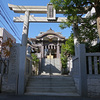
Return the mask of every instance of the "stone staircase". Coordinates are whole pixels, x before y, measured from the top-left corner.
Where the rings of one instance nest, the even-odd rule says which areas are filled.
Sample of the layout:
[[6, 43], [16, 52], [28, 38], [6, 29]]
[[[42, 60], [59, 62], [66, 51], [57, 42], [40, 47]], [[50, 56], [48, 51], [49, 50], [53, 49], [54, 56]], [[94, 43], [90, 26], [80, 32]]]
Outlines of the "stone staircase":
[[31, 76], [27, 84], [25, 94], [28, 95], [48, 95], [52, 96], [50, 95], [54, 96], [52, 95], [57, 96], [79, 96], [79, 94], [77, 92], [74, 82], [73, 78], [70, 76], [55, 75], [53, 76], [45, 75], [42, 75], [38, 76]]
[[61, 63], [59, 58], [47, 59], [49, 58], [45, 59], [42, 59], [41, 73], [41, 75], [51, 75], [49, 74], [54, 75], [61, 75]]

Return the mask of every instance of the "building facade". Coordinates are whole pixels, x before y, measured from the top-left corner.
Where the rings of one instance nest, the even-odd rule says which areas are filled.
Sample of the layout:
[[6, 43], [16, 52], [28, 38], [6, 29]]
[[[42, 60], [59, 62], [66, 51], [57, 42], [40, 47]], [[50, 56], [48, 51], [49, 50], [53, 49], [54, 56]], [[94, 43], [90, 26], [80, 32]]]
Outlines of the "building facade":
[[39, 56], [37, 57], [44, 58], [60, 58], [61, 49], [61, 45], [63, 42], [64, 44], [66, 40], [65, 37], [64, 38], [60, 32], [54, 32], [51, 28], [46, 32], [40, 32], [40, 34], [35, 38], [31, 38], [30, 40], [32, 41], [33, 45], [34, 46], [35, 46], [34, 52], [35, 50], [35, 53]]
[[[13, 40], [13, 43], [16, 43], [16, 39], [6, 30], [4, 28], [0, 28], [0, 52], [2, 52], [2, 47], [2, 43], [6, 42], [8, 38], [12, 38], [10, 39]], [[2, 57], [4, 57], [3, 53], [2, 53]], [[10, 49], [8, 46], [7, 49]]]

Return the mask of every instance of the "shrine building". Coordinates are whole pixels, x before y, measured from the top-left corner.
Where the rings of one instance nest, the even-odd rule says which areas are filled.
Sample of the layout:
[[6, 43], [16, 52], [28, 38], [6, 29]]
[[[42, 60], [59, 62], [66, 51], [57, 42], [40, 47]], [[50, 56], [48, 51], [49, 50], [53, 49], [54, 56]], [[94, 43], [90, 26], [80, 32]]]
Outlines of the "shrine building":
[[38, 57], [41, 58], [60, 58], [61, 50], [61, 46], [63, 42], [64, 44], [66, 40], [65, 36], [64, 38], [60, 32], [56, 32], [54, 31], [50, 28], [47, 32], [40, 32], [40, 34], [35, 38], [33, 38], [29, 39], [32, 41], [33, 46], [35, 46], [35, 49], [34, 50]]

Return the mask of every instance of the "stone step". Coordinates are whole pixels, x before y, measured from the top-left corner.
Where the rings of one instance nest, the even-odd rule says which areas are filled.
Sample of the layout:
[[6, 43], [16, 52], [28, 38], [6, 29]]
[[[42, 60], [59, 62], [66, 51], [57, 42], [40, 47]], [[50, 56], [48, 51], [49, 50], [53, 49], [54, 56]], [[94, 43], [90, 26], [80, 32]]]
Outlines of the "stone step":
[[48, 75], [40, 75], [36, 76], [30, 76], [29, 80], [30, 79], [32, 78], [35, 79], [43, 79], [47, 78], [52, 79], [69, 79], [73, 80], [72, 76], [68, 75], [50, 75], [52, 76]]
[[[74, 98], [70, 100], [75, 100], [75, 96], [81, 96], [79, 94], [75, 92], [71, 93], [62, 93], [64, 92], [60, 93], [56, 93], [46, 92], [27, 92], [23, 94], [28, 95], [36, 95], [34, 96], [39, 95], [40, 97], [40, 95], [44, 96], [42, 95], [47, 96], [71, 96], [72, 97], [73, 95]], [[47, 99], [46, 98], [46, 100], [47, 100]], [[56, 99], [55, 98], [55, 100], [56, 100]], [[67, 99], [66, 98], [66, 100], [67, 100]], [[80, 100], [81, 100], [81, 99], [80, 98]]]
[[65, 85], [74, 84], [74, 82], [72, 81], [64, 82], [66, 81], [61, 82], [63, 81], [45, 81], [47, 80], [43, 81], [37, 80], [38, 81], [29, 80], [28, 83], [33, 84], [58, 84], [62, 85], [67, 84]]
[[74, 83], [74, 80], [71, 78], [66, 78], [68, 79], [64, 78], [65, 79], [61, 78], [31, 78], [30, 77], [29, 82], [34, 82], [32, 83], [36, 82], [41, 83], [39, 82], [44, 83], [59, 83], [57, 84], [62, 83], [66, 83], [64, 84], [70, 83]]
[[62, 69], [59, 67], [57, 67], [54, 65], [55, 66], [51, 65], [49, 66], [42, 67], [42, 69], [51, 69], [49, 68], [54, 69]]
[[54, 87], [73, 87], [74, 85], [74, 83], [66, 83], [68, 84], [64, 83], [58, 83], [60, 84], [56, 83], [58, 84], [52, 83], [31, 83], [31, 82], [27, 84], [27, 86], [34, 87], [51, 87], [49, 86]]
[[33, 79], [40, 79], [38, 78], [43, 79], [73, 79], [73, 78], [69, 76], [61, 77], [59, 76], [61, 75], [57, 76], [51, 76], [53, 75], [49, 76], [44, 76], [46, 75], [42, 76], [31, 76], [30, 79], [32, 78]]
[[45, 71], [49, 72], [49, 71], [57, 73], [55, 72], [61, 72], [60, 68], [55, 68], [57, 67], [54, 68], [50, 67], [52, 68], [48, 67], [50, 68], [42, 68], [42, 71]]
[[29, 79], [29, 83], [30, 81], [33, 82], [47, 82], [60, 83], [66, 83], [75, 82], [71, 79], [48, 79], [50, 78], [44, 79], [31, 79], [33, 78]]
[[[42, 72], [41, 75], [50, 75], [50, 73], [48, 73]], [[52, 75], [61, 75], [61, 71], [60, 73], [52, 73]]]
[[26, 87], [26, 92], [51, 92], [62, 93], [62, 92], [64, 93], [69, 92], [67, 93], [72, 92], [70, 93], [76, 92], [76, 88], [74, 87]]
[[55, 95], [59, 94], [60, 96], [60, 94], [64, 95], [65, 94], [69, 96], [69, 95], [72, 96], [72, 95], [74, 96], [78, 96], [76, 88], [74, 82], [73, 78], [70, 76], [64, 76], [60, 75], [56, 76], [58, 75], [52, 76], [41, 75], [39, 76], [31, 76], [26, 87], [26, 91], [25, 94], [29, 94], [29, 95], [33, 94], [48, 95]]

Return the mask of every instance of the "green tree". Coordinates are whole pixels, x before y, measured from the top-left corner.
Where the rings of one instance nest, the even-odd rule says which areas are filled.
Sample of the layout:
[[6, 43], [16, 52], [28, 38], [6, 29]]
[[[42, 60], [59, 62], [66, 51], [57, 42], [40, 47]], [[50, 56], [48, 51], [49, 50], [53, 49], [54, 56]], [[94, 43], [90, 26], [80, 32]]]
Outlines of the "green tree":
[[66, 64], [68, 56], [70, 55], [74, 55], [74, 45], [73, 34], [71, 34], [71, 36], [66, 40], [65, 44], [62, 44], [61, 49], [61, 57], [62, 67], [65, 68], [67, 67], [67, 62]]
[[[96, 24], [96, 26], [98, 31], [99, 39], [100, 37], [100, 0], [51, 0], [51, 1], [56, 9], [57, 10], [61, 10], [63, 11], [65, 16], [66, 16], [68, 20], [59, 26], [63, 28], [69, 27], [74, 23], [76, 23], [78, 25], [84, 23], [83, 25], [88, 28], [87, 31], [88, 31], [89, 28], [87, 26], [88, 24], [91, 28], [92, 27]], [[94, 19], [95, 17], [97, 23], [88, 23], [90, 19], [91, 18], [84, 19], [81, 17], [93, 8], [94, 7], [96, 12], [94, 16]], [[80, 30], [78, 26], [79, 32]], [[87, 21], [86, 23], [84, 22]], [[90, 32], [86, 32], [89, 33], [90, 33]]]
[[35, 70], [32, 72], [36, 75], [38, 75], [39, 62], [39, 59], [36, 57], [38, 56], [33, 53], [32, 54], [32, 60]]
[[75, 54], [74, 49], [74, 43], [73, 34], [71, 34], [71, 36], [66, 40], [65, 44], [66, 54], [69, 55], [74, 55]]
[[66, 51], [65, 44], [62, 44], [61, 49], [61, 58], [62, 68], [66, 68], [67, 66], [67, 60]]
[[35, 64], [39, 63], [39, 60], [36, 55], [32, 53], [32, 59], [33, 65], [37, 65]]

